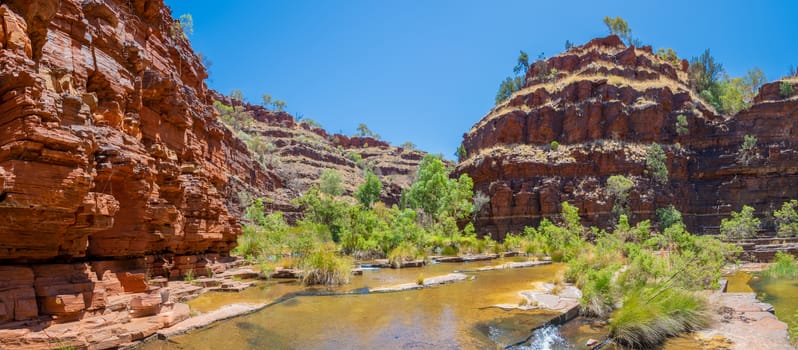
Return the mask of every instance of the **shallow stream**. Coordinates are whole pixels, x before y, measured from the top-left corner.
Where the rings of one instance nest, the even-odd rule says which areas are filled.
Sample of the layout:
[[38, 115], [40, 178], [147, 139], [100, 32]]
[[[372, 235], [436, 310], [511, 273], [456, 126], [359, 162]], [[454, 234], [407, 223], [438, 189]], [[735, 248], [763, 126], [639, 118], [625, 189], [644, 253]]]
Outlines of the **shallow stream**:
[[[502, 303], [516, 303], [520, 300], [519, 291], [533, 289], [533, 282], [550, 282], [565, 269], [561, 263], [536, 267], [468, 273], [476, 279], [420, 290], [390, 293], [356, 294], [325, 296], [299, 296], [269, 307], [256, 313], [220, 322], [207, 329], [161, 341], [146, 344], [143, 349], [243, 349], [247, 348], [292, 349], [478, 349], [501, 347], [520, 342], [529, 337], [531, 329], [541, 325], [553, 317], [552, 313], [505, 311], [489, 306]], [[484, 266], [501, 264], [512, 260], [494, 260], [482, 262], [433, 264], [423, 268], [385, 269], [364, 272], [363, 276], [355, 276], [348, 285], [335, 289], [307, 289], [295, 283], [264, 282], [240, 293], [211, 293], [201, 296], [190, 303], [193, 311], [206, 312], [234, 302], [268, 303], [288, 294], [298, 292], [347, 292], [416, 281], [420, 277], [430, 277], [447, 274], [457, 270], [471, 270]]]

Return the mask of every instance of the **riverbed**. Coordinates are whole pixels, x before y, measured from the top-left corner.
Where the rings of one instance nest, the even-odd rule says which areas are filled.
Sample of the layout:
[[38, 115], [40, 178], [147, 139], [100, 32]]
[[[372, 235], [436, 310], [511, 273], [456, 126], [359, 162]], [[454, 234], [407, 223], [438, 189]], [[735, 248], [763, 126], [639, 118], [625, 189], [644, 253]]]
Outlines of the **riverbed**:
[[[565, 268], [564, 264], [553, 264], [534, 267], [468, 273], [473, 279], [446, 285], [418, 290], [390, 293], [364, 293], [367, 289], [412, 282], [425, 278], [518, 260], [513, 259], [480, 262], [435, 264], [420, 268], [365, 270], [362, 276], [354, 276], [350, 284], [335, 288], [305, 288], [295, 282], [268, 281], [239, 293], [209, 293], [189, 302], [193, 313], [207, 312], [234, 302], [267, 303], [284, 300], [253, 314], [217, 323], [209, 328], [161, 341], [145, 344], [143, 349], [233, 349], [256, 348], [283, 349], [357, 349], [372, 348], [417, 349], [492, 348], [516, 343], [528, 337], [531, 329], [543, 324], [556, 315], [549, 312], [537, 311], [506, 311], [490, 306], [498, 304], [515, 303], [520, 301], [519, 291], [533, 289], [536, 282], [550, 282], [558, 278]], [[304, 295], [286, 299], [284, 296], [297, 293], [319, 295]], [[352, 294], [324, 295], [330, 293], [348, 293]]]

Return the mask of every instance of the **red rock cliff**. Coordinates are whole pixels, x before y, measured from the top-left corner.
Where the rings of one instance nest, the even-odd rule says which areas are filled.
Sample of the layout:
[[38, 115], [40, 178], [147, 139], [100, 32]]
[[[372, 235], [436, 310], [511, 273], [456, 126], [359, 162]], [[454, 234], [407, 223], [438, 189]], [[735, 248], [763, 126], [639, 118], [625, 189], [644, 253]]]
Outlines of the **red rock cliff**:
[[[615, 36], [594, 40], [545, 61], [549, 69], [543, 72], [543, 65], [533, 65], [527, 73], [525, 86], [506, 101], [496, 106], [465, 135], [463, 142], [469, 157], [456, 168], [474, 177], [476, 191], [488, 194], [490, 201], [477, 216], [482, 231], [501, 238], [508, 232], [519, 232], [527, 225], [535, 225], [544, 217], [554, 217], [560, 212], [560, 202], [568, 201], [581, 209], [580, 214], [586, 224], [608, 227], [614, 216], [611, 212], [615, 199], [606, 191], [606, 180], [613, 175], [625, 175], [634, 181], [629, 205], [633, 220], [652, 219], [656, 209], [673, 204], [683, 213], [685, 221], [693, 232], [715, 232], [721, 219], [744, 204], [755, 205], [760, 215], [779, 207], [784, 200], [798, 197], [798, 159], [795, 149], [798, 121], [798, 100], [780, 98], [776, 82], [763, 86], [752, 107], [733, 116], [721, 116], [700, 100], [687, 84], [687, 62], [673, 63], [665, 61], [652, 54], [650, 47], [639, 48], [627, 47]], [[646, 170], [646, 148], [653, 142], [660, 143], [667, 154], [668, 182], [658, 184]], [[759, 138], [753, 159], [743, 163], [738, 156], [743, 137], [748, 134]], [[676, 124], [678, 115], [684, 115], [688, 122], [686, 133], [677, 133]], [[558, 141], [559, 147], [552, 149], [551, 141]]]
[[[235, 194], [244, 190], [259, 196], [283, 185], [275, 173], [258, 165], [245, 143], [215, 119], [211, 95], [203, 82], [207, 73], [178, 28], [161, 0], [2, 0], [0, 8], [0, 216], [0, 329], [10, 325], [5, 322], [67, 321], [103, 313], [110, 307], [137, 310], [162, 304], [157, 286], [147, 286], [145, 274], [179, 276], [189, 270], [205, 273], [234, 246], [239, 231]], [[33, 345], [10, 336], [0, 347]], [[149, 293], [134, 299], [131, 293]]]

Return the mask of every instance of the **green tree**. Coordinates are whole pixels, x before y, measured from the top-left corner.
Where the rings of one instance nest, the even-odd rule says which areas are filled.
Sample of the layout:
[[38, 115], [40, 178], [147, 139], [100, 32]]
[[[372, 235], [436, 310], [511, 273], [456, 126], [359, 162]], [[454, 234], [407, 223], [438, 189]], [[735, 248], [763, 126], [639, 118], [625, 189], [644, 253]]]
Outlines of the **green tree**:
[[371, 137], [376, 139], [380, 139], [380, 135], [375, 133], [370, 130], [366, 124], [362, 123], [361, 122], [357, 128], [356, 127], [357, 132], [356, 136], [363, 137]]
[[569, 40], [566, 40], [565, 43], [565, 50], [568, 51], [572, 49], [575, 46], [574, 43]]
[[344, 190], [342, 181], [341, 176], [337, 171], [329, 169], [325, 169], [321, 175], [320, 179], [319, 188], [321, 192], [331, 196], [338, 196], [342, 195]]
[[745, 87], [742, 78], [734, 78], [732, 79], [727, 79], [719, 83], [719, 89], [720, 93], [718, 97], [719, 106], [718, 111], [725, 114], [735, 114], [747, 107], [747, 105], [744, 101], [744, 90], [748, 87]]
[[523, 78], [519, 76], [514, 77], [507, 77], [500, 85], [499, 89], [495, 98], [495, 104], [497, 105], [503, 102], [511, 97], [513, 93], [521, 89], [523, 85]]
[[760, 220], [754, 216], [754, 208], [745, 205], [739, 213], [735, 212], [731, 212], [731, 218], [724, 218], [721, 222], [720, 229], [720, 233], [722, 237], [727, 240], [734, 240], [756, 237], [757, 230], [760, 225]]
[[667, 206], [669, 207], [661, 208], [657, 208], [656, 213], [660, 226], [663, 230], [677, 224], [681, 224], [683, 225], [681, 213], [672, 205]]
[[356, 192], [356, 196], [361, 204], [366, 208], [370, 208], [372, 204], [378, 201], [380, 196], [380, 193], [382, 189], [382, 184], [379, 179], [372, 171], [368, 170], [365, 176], [365, 182], [358, 187]]
[[286, 102], [282, 100], [278, 100], [276, 98], [273, 102], [272, 100], [272, 105], [275, 110], [279, 112], [283, 111], [287, 106]]
[[404, 201], [410, 208], [420, 209], [437, 220], [449, 214], [453, 217], [463, 219], [468, 218], [474, 211], [473, 198], [473, 182], [469, 176], [463, 173], [457, 180], [448, 178], [446, 167], [440, 158], [428, 154], [424, 156], [420, 164], [416, 181], [403, 193]]
[[608, 16], [603, 19], [604, 23], [607, 27], [611, 35], [617, 35], [631, 45], [632, 38], [631, 35], [632, 30], [628, 25], [628, 23], [619, 16], [616, 16], [614, 19]]
[[721, 110], [722, 106], [720, 101], [721, 91], [720, 81], [725, 78], [726, 74], [722, 64], [716, 63], [714, 58], [711, 54], [709, 49], [706, 49], [701, 55], [692, 59], [688, 71], [688, 77], [690, 85], [698, 92], [700, 96], [717, 110]]
[[798, 212], [796, 212], [796, 208], [798, 208], [798, 200], [790, 200], [789, 202], [785, 202], [780, 209], [774, 212], [775, 221], [778, 227], [777, 232], [778, 236], [783, 237], [792, 237], [798, 235]]
[[273, 98], [272, 95], [268, 94], [263, 94], [262, 97], [262, 104], [261, 104], [263, 107], [268, 109], [269, 107], [272, 103]]
[[656, 143], [652, 143], [647, 149], [646, 154], [646, 168], [654, 179], [660, 184], [664, 185], [668, 183], [668, 170], [665, 164], [667, 157], [660, 145]]
[[416, 148], [416, 146], [413, 142], [407, 141], [400, 145], [400, 147], [409, 150], [415, 150]]
[[517, 59], [517, 63], [513, 70], [514, 74], [520, 74], [525, 75], [529, 67], [529, 57], [527, 53], [522, 50], [521, 50], [518, 58]]
[[742, 92], [743, 102], [749, 107], [753, 100], [758, 93], [759, 88], [767, 81], [767, 79], [763, 71], [759, 67], [755, 67], [755, 68], [748, 70], [745, 76], [742, 77], [741, 92]]
[[460, 162], [464, 161], [467, 157], [467, 152], [463, 144], [461, 143], [458, 147], [455, 153], [456, 158], [457, 156], [458, 162]]
[[614, 198], [614, 202], [612, 210], [613, 214], [618, 217], [629, 214], [629, 193], [635, 184], [629, 179], [622, 175], [613, 175], [608, 178], [607, 183], [607, 192]]

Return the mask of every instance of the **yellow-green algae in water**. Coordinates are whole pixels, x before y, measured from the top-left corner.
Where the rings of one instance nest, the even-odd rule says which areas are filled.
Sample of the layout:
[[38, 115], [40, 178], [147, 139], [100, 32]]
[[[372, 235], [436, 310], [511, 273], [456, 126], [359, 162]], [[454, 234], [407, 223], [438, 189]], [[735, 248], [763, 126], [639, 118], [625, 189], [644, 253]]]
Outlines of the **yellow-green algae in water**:
[[782, 321], [792, 325], [794, 322], [794, 316], [798, 308], [798, 280], [794, 279], [784, 279], [768, 277], [760, 274], [756, 274], [751, 278], [750, 283], [751, 288], [757, 293], [757, 299], [770, 304], [774, 307], [776, 316]]
[[[548, 320], [552, 315], [533, 312], [506, 311], [487, 307], [501, 303], [516, 303], [521, 299], [516, 292], [531, 289], [534, 282], [550, 282], [566, 268], [562, 263], [529, 268], [490, 271], [475, 273], [475, 280], [413, 291], [387, 293], [297, 297], [249, 315], [218, 323], [208, 329], [173, 338], [166, 342], [156, 342], [145, 345], [145, 349], [180, 349], [257, 348], [282, 349], [294, 348], [309, 349], [369, 348], [494, 348], [497, 342], [505, 345], [522, 340], [529, 335], [529, 329]], [[366, 271], [363, 276], [353, 277], [352, 283], [340, 289], [345, 290], [383, 286], [417, 281], [419, 274], [428, 277], [449, 273], [458, 269], [473, 269], [477, 267], [503, 263], [495, 260], [487, 262], [462, 264], [438, 264], [419, 269]], [[209, 294], [208, 298], [222, 298]]]

